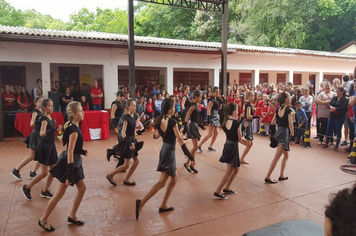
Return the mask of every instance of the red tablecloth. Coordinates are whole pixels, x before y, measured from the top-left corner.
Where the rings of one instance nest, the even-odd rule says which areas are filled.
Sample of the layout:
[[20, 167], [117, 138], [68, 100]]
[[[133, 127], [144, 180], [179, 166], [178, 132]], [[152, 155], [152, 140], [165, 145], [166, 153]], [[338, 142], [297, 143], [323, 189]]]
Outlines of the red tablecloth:
[[[21, 132], [24, 137], [25, 137], [29, 136], [33, 129], [33, 127], [30, 127], [31, 117], [31, 113], [16, 113], [15, 122], [15, 128], [20, 132]], [[63, 114], [60, 112], [54, 112], [51, 116], [54, 120], [55, 118], [56, 124], [54, 125], [58, 126], [60, 124], [64, 125], [64, 121]]]
[[100, 136], [102, 140], [104, 139], [108, 139], [109, 137], [109, 113], [105, 111], [85, 111], [84, 118], [84, 119], [81, 123], [81, 130], [83, 137], [84, 141], [91, 141], [91, 137], [90, 135], [89, 128], [93, 128], [93, 129], [97, 128], [101, 128], [101, 132]]

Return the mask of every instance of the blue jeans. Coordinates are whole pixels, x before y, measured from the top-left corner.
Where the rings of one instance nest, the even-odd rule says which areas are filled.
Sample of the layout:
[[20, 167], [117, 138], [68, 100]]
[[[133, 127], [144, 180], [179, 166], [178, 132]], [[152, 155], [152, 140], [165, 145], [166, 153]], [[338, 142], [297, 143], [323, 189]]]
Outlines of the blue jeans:
[[300, 141], [300, 139], [301, 137], [303, 142], [304, 140], [304, 135], [306, 128], [306, 124], [304, 123], [301, 128], [300, 127], [299, 129], [297, 124], [295, 135], [295, 141]]
[[328, 118], [327, 131], [327, 135], [326, 144], [333, 140], [333, 133], [335, 132], [337, 137], [337, 141], [336, 145], [339, 145], [341, 137], [341, 132], [342, 126], [345, 120], [344, 118], [342, 119], [334, 119]]
[[93, 110], [101, 110], [101, 105], [97, 105], [93, 104]]

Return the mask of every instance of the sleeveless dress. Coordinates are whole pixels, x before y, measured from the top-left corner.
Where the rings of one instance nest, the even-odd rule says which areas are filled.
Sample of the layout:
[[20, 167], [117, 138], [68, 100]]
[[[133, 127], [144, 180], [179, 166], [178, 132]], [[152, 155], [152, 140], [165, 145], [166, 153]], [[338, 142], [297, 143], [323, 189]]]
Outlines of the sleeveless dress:
[[32, 131], [29, 136], [24, 139], [23, 142], [25, 142], [27, 148], [30, 148], [35, 151], [38, 144], [40, 141], [40, 128], [41, 124], [40, 122], [42, 114], [38, 109], [34, 109], [31, 115], [31, 117], [33, 113], [37, 113], [36, 118], [34, 123], [35, 123], [34, 129]]
[[75, 145], [73, 158], [73, 162], [74, 172], [75, 178], [72, 184], [76, 184], [81, 180], [85, 178], [83, 169], [82, 164], [82, 159], [81, 155], [85, 155], [86, 151], [87, 150], [83, 150], [83, 137], [79, 127], [71, 123], [66, 129], [63, 135], [63, 146], [67, 145], [67, 150], [62, 152], [59, 157], [57, 163], [49, 172], [63, 184], [67, 179], [68, 150], [69, 136], [73, 133], [77, 132], [78, 136]]
[[[245, 106], [245, 112], [244, 110], [245, 115], [245, 118], [241, 125], [242, 125], [242, 133], [246, 140], [253, 140], [253, 135], [252, 120], [248, 120], [246, 117], [247, 117], [247, 108], [250, 107], [250, 115], [253, 116], [254, 114], [253, 106], [248, 101]], [[247, 128], [244, 128], [245, 121], [246, 122], [250, 123], [249, 124]]]
[[174, 133], [173, 128], [177, 123], [174, 119], [166, 117], [161, 118], [164, 119], [169, 119], [168, 122], [166, 132], [162, 131], [160, 127], [159, 126], [158, 131], [163, 140], [163, 144], [160, 151], [159, 158], [159, 162], [158, 164], [157, 171], [164, 172], [168, 175], [174, 177], [175, 177], [176, 173], [175, 147], [176, 141], [176, 137]]
[[116, 101], [114, 101], [113, 103], [112, 101], [111, 108], [114, 104], [118, 107], [117, 108], [115, 112], [115, 117], [112, 121], [110, 127], [110, 128], [114, 128], [118, 127], [118, 124], [121, 117], [124, 111], [123, 107], [122, 107], [120, 102]]
[[187, 138], [198, 138], [199, 141], [201, 137], [201, 136], [199, 132], [199, 108], [197, 104], [195, 103], [194, 102], [192, 106], [195, 106], [195, 108], [191, 114], [190, 117], [191, 122], [189, 123], [187, 131]]
[[240, 165], [239, 157], [238, 140], [238, 129], [240, 125], [240, 124], [237, 120], [231, 119], [229, 120], [232, 120], [232, 125], [230, 129], [229, 130], [224, 127], [223, 128], [224, 133], [225, 131], [226, 137], [226, 142], [225, 142], [222, 155], [219, 160], [220, 162], [229, 164], [236, 168], [241, 166]]
[[213, 97], [209, 98], [208, 102], [212, 101], [213, 103], [213, 105], [210, 111], [210, 122], [209, 124], [213, 126], [218, 127], [220, 126], [220, 122], [219, 109], [219, 102], [212, 96]]
[[[47, 136], [43, 137], [41, 137], [40, 141], [36, 148], [36, 151], [34, 160], [37, 161], [42, 164], [48, 166], [53, 165], [57, 163], [58, 157], [56, 149], [54, 142], [55, 138], [55, 132], [53, 132]], [[47, 121], [47, 125], [46, 130], [53, 129], [55, 128], [55, 121], [52, 117], [51, 121], [47, 116], [42, 116], [41, 122], [42, 124], [42, 121]]]
[[290, 136], [289, 125], [288, 116], [292, 111], [291, 109], [287, 107], [284, 113], [283, 117], [279, 117], [278, 114], [278, 110], [282, 108], [280, 106], [275, 113], [276, 117], [276, 123], [278, 126], [278, 128], [276, 132], [270, 139], [271, 143], [270, 142], [270, 147], [274, 148], [277, 147], [279, 143], [283, 145], [285, 151], [290, 151], [289, 145], [290, 141]]

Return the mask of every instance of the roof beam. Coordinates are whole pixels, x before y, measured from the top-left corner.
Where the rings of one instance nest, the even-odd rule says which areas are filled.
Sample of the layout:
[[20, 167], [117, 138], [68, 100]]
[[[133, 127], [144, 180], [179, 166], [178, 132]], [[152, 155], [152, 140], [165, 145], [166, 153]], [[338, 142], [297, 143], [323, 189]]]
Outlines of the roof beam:
[[179, 7], [189, 9], [206, 11], [223, 14], [224, 12], [223, 3], [229, 1], [227, 0], [135, 0], [137, 1], [149, 3], [159, 4], [163, 5]]

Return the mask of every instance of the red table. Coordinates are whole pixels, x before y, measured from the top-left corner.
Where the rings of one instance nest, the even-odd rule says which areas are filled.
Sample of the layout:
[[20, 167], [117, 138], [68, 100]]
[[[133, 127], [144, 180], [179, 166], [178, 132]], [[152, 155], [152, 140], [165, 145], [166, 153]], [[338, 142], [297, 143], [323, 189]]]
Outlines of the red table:
[[85, 111], [84, 118], [84, 119], [81, 123], [81, 130], [83, 137], [84, 141], [91, 141], [90, 131], [89, 130], [90, 128], [94, 129], [99, 128], [101, 129], [100, 137], [102, 140], [105, 139], [109, 139], [109, 113], [106, 111]]
[[[25, 137], [29, 136], [33, 129], [33, 127], [30, 127], [31, 117], [31, 113], [16, 113], [15, 122], [15, 128], [20, 132], [21, 132], [24, 137]], [[56, 122], [55, 126], [57, 126], [60, 124], [64, 125], [64, 120], [62, 112], [54, 112], [51, 116]]]

